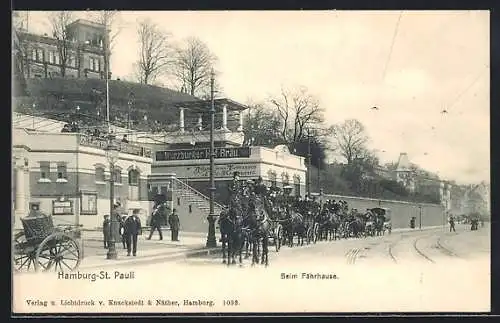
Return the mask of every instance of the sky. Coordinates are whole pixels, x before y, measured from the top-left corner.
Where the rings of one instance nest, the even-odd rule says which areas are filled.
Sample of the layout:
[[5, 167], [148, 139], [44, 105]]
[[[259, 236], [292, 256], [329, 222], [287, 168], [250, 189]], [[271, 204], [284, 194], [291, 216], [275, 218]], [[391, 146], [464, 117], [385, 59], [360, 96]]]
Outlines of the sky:
[[[259, 101], [279, 94], [282, 87], [290, 89], [304, 86], [317, 98], [324, 109], [327, 124], [335, 124], [351, 118], [357, 119], [365, 125], [370, 139], [369, 148], [376, 150], [382, 162], [396, 161], [401, 152], [406, 152], [411, 162], [437, 174], [442, 178], [464, 183], [476, 183], [490, 178], [489, 53], [489, 11], [263, 11], [147, 12], [122, 11], [114, 27], [120, 30], [112, 53], [111, 66], [114, 78], [130, 79], [134, 62], [138, 59], [137, 20], [147, 17], [173, 35], [172, 42], [177, 43], [187, 37], [194, 36], [202, 39], [219, 59], [216, 68], [219, 73], [218, 79], [227, 97], [240, 102]], [[29, 29], [33, 32], [49, 32], [45, 12], [30, 12]]]

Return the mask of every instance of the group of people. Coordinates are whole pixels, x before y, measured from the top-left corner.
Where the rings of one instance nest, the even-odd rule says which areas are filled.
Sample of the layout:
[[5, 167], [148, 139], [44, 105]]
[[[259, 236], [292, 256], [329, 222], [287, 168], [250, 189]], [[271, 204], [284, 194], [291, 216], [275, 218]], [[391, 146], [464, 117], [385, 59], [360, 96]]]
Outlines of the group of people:
[[[112, 236], [118, 234], [120, 239], [116, 236], [115, 237], [114, 241], [121, 240], [123, 248], [127, 250], [127, 256], [137, 256], [138, 235], [142, 235], [142, 230], [143, 230], [141, 221], [139, 217], [139, 210], [134, 208], [132, 215], [128, 216], [121, 216], [119, 210], [121, 206], [120, 202], [114, 203], [114, 208], [111, 215], [119, 225], [119, 233], [115, 232], [112, 232], [111, 223], [112, 221], [109, 215], [104, 216], [103, 226], [104, 248], [109, 249]], [[150, 241], [155, 231], [158, 231], [159, 235], [159, 240], [163, 240], [163, 235], [161, 227], [164, 222], [164, 214], [168, 209], [166, 203], [157, 203], [155, 206], [151, 215], [150, 226], [150, 235], [145, 239]], [[176, 209], [173, 209], [168, 218], [168, 222], [171, 230], [171, 237], [172, 241], [179, 241], [178, 235], [180, 227], [180, 221]]]

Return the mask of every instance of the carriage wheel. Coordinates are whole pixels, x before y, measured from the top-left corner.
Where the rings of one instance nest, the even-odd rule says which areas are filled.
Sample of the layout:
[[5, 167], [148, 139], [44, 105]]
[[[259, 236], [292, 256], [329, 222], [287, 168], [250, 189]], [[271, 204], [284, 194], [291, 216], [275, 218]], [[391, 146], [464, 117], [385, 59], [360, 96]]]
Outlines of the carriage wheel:
[[276, 249], [276, 252], [279, 252], [281, 246], [281, 242], [283, 237], [282, 228], [281, 224], [278, 224], [276, 230], [275, 238], [274, 241]]
[[318, 240], [319, 236], [319, 223], [315, 223], [314, 225], [313, 234], [313, 241], [315, 244]]
[[26, 242], [27, 242], [25, 237], [24, 232], [19, 232], [14, 235], [14, 239], [12, 255], [13, 266], [13, 270], [17, 272], [22, 271], [28, 271], [35, 268], [36, 253], [36, 249], [30, 246], [23, 248], [22, 247], [24, 244], [26, 247]]
[[35, 271], [44, 271], [67, 272], [77, 269], [81, 261], [81, 252], [78, 244], [70, 235], [63, 233], [54, 233], [43, 240], [37, 250], [36, 254]]

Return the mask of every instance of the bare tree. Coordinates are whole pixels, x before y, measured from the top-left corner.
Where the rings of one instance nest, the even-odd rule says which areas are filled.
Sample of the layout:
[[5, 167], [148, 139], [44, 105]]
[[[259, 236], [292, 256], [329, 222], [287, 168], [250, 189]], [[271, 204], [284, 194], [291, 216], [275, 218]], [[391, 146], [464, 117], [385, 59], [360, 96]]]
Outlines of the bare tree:
[[56, 39], [56, 43], [59, 60], [60, 72], [62, 77], [65, 77], [66, 73], [66, 68], [68, 64], [71, 54], [72, 46], [71, 39], [72, 35], [68, 31], [67, 27], [73, 20], [73, 13], [68, 11], [57, 11], [49, 13], [48, 18], [52, 31], [53, 38]]
[[157, 77], [161, 75], [165, 70], [173, 61], [173, 53], [170, 47], [169, 40], [170, 35], [166, 32], [161, 30], [158, 26], [149, 19], [144, 19], [139, 21], [137, 28], [137, 32], [139, 39], [139, 59], [136, 64], [136, 72], [140, 83], [147, 84], [155, 81]]
[[280, 130], [282, 126], [281, 124], [281, 120], [277, 112], [267, 107], [261, 103], [248, 103], [247, 106], [249, 107], [248, 112], [245, 116], [243, 122], [243, 130], [245, 134], [245, 143], [257, 146], [274, 146], [282, 143], [282, 140]]
[[210, 87], [211, 71], [218, 58], [211, 52], [206, 44], [199, 39], [194, 37], [186, 39], [184, 46], [177, 48], [176, 53], [176, 57], [173, 68], [173, 75], [177, 82], [183, 86], [186, 90], [186, 92], [194, 96], [200, 94]]
[[348, 164], [352, 164], [355, 159], [366, 157], [368, 150], [366, 149], [366, 145], [369, 139], [364, 126], [362, 123], [355, 119], [348, 119], [342, 123], [334, 126], [333, 131], [334, 145], [342, 156], [346, 159]]
[[281, 119], [281, 127], [280, 129], [282, 140], [290, 146], [307, 138], [307, 130], [313, 127], [316, 131], [316, 136], [320, 137], [327, 132], [327, 128], [323, 126], [324, 118], [323, 114], [324, 110], [320, 106], [318, 101], [314, 96], [309, 93], [304, 86], [299, 89], [290, 91], [282, 88], [280, 96], [270, 98], [269, 100]]
[[116, 37], [120, 34], [121, 28], [118, 24], [119, 12], [110, 10], [104, 10], [102, 11], [92, 12], [88, 12], [88, 18], [94, 22], [103, 25], [105, 29], [104, 42], [103, 46], [105, 51], [104, 60], [104, 71], [110, 72], [110, 57], [115, 43]]

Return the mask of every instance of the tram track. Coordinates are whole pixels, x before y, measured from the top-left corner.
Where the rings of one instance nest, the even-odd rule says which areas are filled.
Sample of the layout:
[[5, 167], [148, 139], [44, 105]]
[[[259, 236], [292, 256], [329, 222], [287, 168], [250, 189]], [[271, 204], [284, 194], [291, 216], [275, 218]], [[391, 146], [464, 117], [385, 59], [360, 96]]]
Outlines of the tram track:
[[412, 244], [414, 249], [417, 253], [420, 256], [428, 261], [432, 263], [435, 263], [435, 261], [424, 253], [418, 246], [418, 241], [419, 241], [426, 237], [417, 237], [413, 242]]
[[445, 247], [441, 241], [441, 238], [443, 237], [439, 237], [436, 241], [436, 246], [438, 250], [439, 250], [446, 255], [452, 257], [458, 258], [462, 258], [462, 257], [451, 250], [449, 248]]

